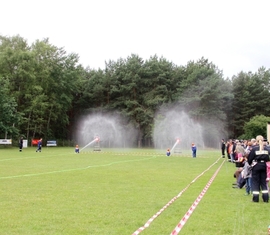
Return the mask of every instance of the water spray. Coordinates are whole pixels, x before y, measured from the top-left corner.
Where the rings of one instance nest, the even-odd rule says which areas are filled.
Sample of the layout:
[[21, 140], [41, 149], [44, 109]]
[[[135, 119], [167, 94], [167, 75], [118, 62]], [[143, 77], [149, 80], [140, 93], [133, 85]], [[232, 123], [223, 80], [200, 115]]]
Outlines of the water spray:
[[92, 144], [99, 141], [99, 139], [97, 136], [96, 138], [83, 147], [80, 151], [81, 151]]
[[171, 153], [173, 151], [176, 146], [176, 145], [180, 143], [180, 139], [178, 138], [177, 138], [175, 143], [171, 149]]

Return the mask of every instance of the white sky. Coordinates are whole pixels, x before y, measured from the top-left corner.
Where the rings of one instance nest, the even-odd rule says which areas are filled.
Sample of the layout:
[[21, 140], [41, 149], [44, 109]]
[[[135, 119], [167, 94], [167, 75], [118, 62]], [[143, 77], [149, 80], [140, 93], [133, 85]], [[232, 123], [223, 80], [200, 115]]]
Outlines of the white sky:
[[256, 72], [261, 65], [270, 70], [270, 0], [264, 0], [143, 0], [26, 0], [0, 0], [1, 11], [0, 16], [0, 35], [5, 36], [14, 36], [18, 34], [28, 40], [29, 44], [38, 39], [48, 38], [53, 45], [64, 48], [68, 53], [74, 52], [80, 56], [80, 63], [91, 68], [105, 68], [105, 61], [114, 60], [121, 58], [126, 58], [133, 53], [138, 55], [144, 59], [149, 59], [152, 55], [162, 56], [177, 65], [186, 65], [189, 60], [197, 61], [201, 57], [207, 58], [222, 70], [225, 78], [237, 74], [241, 71], [249, 71]]

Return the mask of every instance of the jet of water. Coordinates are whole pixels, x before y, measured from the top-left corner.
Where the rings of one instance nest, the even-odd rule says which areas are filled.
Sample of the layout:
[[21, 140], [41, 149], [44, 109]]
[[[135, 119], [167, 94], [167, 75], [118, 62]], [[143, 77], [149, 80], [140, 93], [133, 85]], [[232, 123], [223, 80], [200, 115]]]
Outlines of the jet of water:
[[96, 142], [100, 139], [98, 138], [96, 138], [90, 142], [86, 145], [79, 151], [81, 151], [95, 142]]
[[171, 149], [171, 153], [173, 151], [176, 146], [180, 141], [178, 138], [175, 143]]

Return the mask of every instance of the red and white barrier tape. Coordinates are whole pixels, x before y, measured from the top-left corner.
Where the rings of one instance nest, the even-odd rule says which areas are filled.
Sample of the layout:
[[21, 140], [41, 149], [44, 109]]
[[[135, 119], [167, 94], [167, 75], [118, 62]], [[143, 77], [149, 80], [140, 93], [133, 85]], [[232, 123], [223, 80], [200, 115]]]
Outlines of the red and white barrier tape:
[[132, 235], [137, 235], [143, 231], [145, 229], [150, 226], [150, 225], [154, 220], [156, 218], [177, 199], [189, 188], [191, 184], [192, 184], [200, 177], [206, 172], [214, 166], [220, 159], [220, 157], [218, 160], [211, 165], [204, 171], [192, 180], [178, 195], [173, 198], [161, 209], [154, 215], [141, 227], [135, 231]]
[[187, 221], [190, 217], [193, 212], [194, 211], [201, 200], [210, 186], [213, 181], [217, 175], [222, 166], [225, 161], [225, 159], [220, 166], [216, 171], [209, 181], [205, 187], [199, 195], [192, 205], [186, 213], [184, 217], [183, 217], [175, 228], [171, 233], [171, 235], [177, 235], [183, 227]]

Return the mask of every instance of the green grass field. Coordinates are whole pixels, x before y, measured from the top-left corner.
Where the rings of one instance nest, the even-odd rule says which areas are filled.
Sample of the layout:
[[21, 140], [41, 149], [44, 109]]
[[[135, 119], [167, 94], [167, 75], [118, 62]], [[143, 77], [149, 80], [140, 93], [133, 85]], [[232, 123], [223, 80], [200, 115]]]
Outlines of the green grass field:
[[[131, 235], [164, 207], [164, 211], [152, 221], [149, 227], [145, 228], [140, 234], [145, 235], [169, 235], [174, 229], [207, 185], [208, 189], [191, 215], [182, 228], [179, 234], [212, 235], [240, 234], [251, 235], [266, 235], [270, 222], [270, 205], [261, 201], [257, 204], [251, 202], [251, 196], [244, 196], [245, 189], [233, 189], [232, 184], [235, 180], [232, 175], [236, 169], [234, 165], [221, 158], [219, 150], [198, 150], [196, 159], [191, 158], [191, 151], [184, 151], [180, 154], [166, 157], [165, 152], [152, 149], [104, 149], [100, 152], [94, 152], [91, 148], [80, 154], [75, 154], [73, 148], [50, 147], [43, 147], [42, 153], [36, 153], [34, 148], [28, 148], [20, 152], [15, 148], [6, 148], [0, 147], [0, 235], [27, 235], [31, 234], [46, 235]], [[169, 206], [165, 205], [178, 195]], [[216, 177], [210, 183], [209, 181], [216, 173]]]

